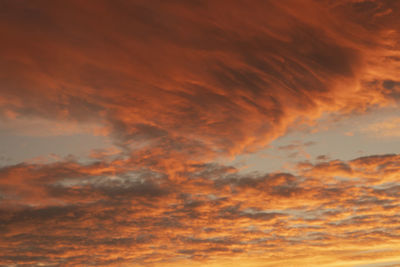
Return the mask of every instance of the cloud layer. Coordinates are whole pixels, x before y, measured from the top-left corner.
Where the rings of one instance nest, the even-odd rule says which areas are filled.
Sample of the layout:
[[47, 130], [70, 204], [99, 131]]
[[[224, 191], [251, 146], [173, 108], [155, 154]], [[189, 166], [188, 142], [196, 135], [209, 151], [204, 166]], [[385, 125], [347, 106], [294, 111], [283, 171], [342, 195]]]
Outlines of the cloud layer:
[[170, 263], [179, 265], [186, 260], [198, 262], [221, 262], [232, 257], [243, 263], [249, 258], [266, 266], [317, 260], [323, 263], [342, 262], [354, 263], [368, 257], [371, 261], [385, 257], [398, 255], [399, 237], [398, 218], [400, 185], [399, 181], [400, 155], [383, 155], [358, 158], [347, 162], [337, 160], [313, 164], [307, 163], [299, 164], [297, 172], [241, 175], [232, 168], [214, 165], [191, 165], [192, 169], [180, 174], [188, 179], [184, 181], [172, 181], [162, 174], [138, 170], [111, 175], [112, 166], [80, 166], [72, 162], [57, 163], [51, 166], [18, 165], [2, 169], [0, 185], [8, 197], [13, 196], [13, 202], [34, 202], [42, 204], [33, 206], [13, 205], [8, 198], [1, 210], [3, 239], [0, 245], [6, 251], [0, 259], [3, 264], [11, 264], [16, 262], [21, 264], [70, 265], [76, 264], [130, 266], [146, 264], [162, 265]]
[[[220, 165], [218, 159], [259, 150], [297, 126], [311, 125], [324, 114], [352, 115], [396, 104], [400, 95], [400, 51], [399, 47], [400, 5], [399, 1], [329, 1], [294, 0], [282, 1], [128, 1], [124, 0], [52, 1], [3, 0], [0, 4], [0, 114], [1, 127], [22, 135], [53, 136], [85, 132], [111, 138], [115, 147], [93, 151], [90, 163], [71, 157], [41, 164], [23, 163], [1, 167], [0, 172], [0, 227], [2, 234], [0, 264], [21, 266], [126, 265], [180, 266], [199, 264], [222, 266], [232, 261], [245, 266], [259, 266], [353, 264], [377, 260], [398, 261], [398, 202], [400, 158], [398, 154], [369, 156], [347, 161], [321, 159], [318, 163], [300, 162], [292, 173], [241, 174], [235, 166]], [[277, 148], [307, 155], [302, 148], [312, 143], [298, 143]]]
[[250, 4], [239, 1], [217, 1], [197, 2], [175, 1], [168, 3], [141, 1], [105, 1], [56, 3], [52, 1], [7, 1], [2, 2], [1, 30], [5, 40], [1, 45], [2, 57], [2, 91], [0, 104], [3, 116], [14, 117], [24, 116], [52, 118], [56, 120], [88, 122], [93, 120], [104, 125], [106, 131], [125, 143], [166, 140], [198, 147], [201, 152], [236, 153], [256, 149], [284, 133], [288, 125], [300, 121], [316, 118], [323, 112], [364, 110], [375, 105], [386, 105], [398, 96], [398, 18], [396, 1], [334, 1], [288, 1], [280, 4], [273, 1], [255, 1]]

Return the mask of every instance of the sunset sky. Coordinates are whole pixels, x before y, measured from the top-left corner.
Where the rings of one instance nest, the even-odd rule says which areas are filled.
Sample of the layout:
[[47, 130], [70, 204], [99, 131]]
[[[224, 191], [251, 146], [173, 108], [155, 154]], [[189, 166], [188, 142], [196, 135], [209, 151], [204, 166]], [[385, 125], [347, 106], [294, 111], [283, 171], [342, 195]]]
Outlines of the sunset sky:
[[400, 0], [0, 0], [0, 266], [29, 266], [276, 267], [328, 266], [333, 267], [392, 267], [400, 265]]

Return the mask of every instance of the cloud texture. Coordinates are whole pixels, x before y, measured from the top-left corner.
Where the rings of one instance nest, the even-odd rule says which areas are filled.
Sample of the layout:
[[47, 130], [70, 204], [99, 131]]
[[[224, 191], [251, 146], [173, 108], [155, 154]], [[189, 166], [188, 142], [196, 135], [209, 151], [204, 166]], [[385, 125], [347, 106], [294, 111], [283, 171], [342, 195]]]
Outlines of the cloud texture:
[[[398, 204], [400, 158], [398, 154], [367, 156], [348, 161], [339, 160], [299, 163], [293, 172], [241, 174], [236, 167], [218, 163], [220, 159], [260, 150], [272, 141], [304, 124], [311, 125], [324, 114], [350, 115], [396, 104], [400, 96], [400, 51], [399, 47], [400, 5], [398, 1], [347, 0], [333, 1], [290, 0], [286, 1], [160, 1], [124, 0], [52, 1], [2, 0], [0, 4], [0, 32], [3, 40], [0, 44], [0, 122], [17, 133], [43, 136], [87, 132], [112, 139], [115, 148], [93, 151], [90, 163], [71, 157], [48, 163], [23, 163], [1, 167], [0, 172], [0, 227], [2, 234], [0, 264], [21, 266], [44, 265], [177, 266], [204, 264], [219, 266], [235, 261], [244, 266], [310, 266], [315, 265], [350, 266], [367, 261], [399, 261]], [[278, 148], [303, 152], [301, 144]], [[42, 125], [28, 132], [17, 125]]]

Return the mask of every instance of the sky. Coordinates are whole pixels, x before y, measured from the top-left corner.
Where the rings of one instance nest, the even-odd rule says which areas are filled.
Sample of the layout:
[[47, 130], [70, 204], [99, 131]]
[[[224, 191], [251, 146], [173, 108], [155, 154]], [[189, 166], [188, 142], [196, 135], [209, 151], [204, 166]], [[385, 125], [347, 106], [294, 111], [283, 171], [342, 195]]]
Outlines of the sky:
[[138, 266], [161, 267], [210, 266], [267, 267], [278, 266], [379, 267], [400, 266], [400, 0], [171, 0], [167, 1], [153, 0], [0, 0], [0, 266]]

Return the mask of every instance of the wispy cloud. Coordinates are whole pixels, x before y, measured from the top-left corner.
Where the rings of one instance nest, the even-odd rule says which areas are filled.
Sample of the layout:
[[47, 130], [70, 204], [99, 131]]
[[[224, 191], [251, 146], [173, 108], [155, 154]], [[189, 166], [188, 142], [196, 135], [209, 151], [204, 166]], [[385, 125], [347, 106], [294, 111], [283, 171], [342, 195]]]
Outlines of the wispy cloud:
[[400, 137], [400, 120], [399, 116], [394, 118], [390, 118], [380, 122], [376, 122], [369, 125], [363, 129], [361, 130], [376, 137]]

